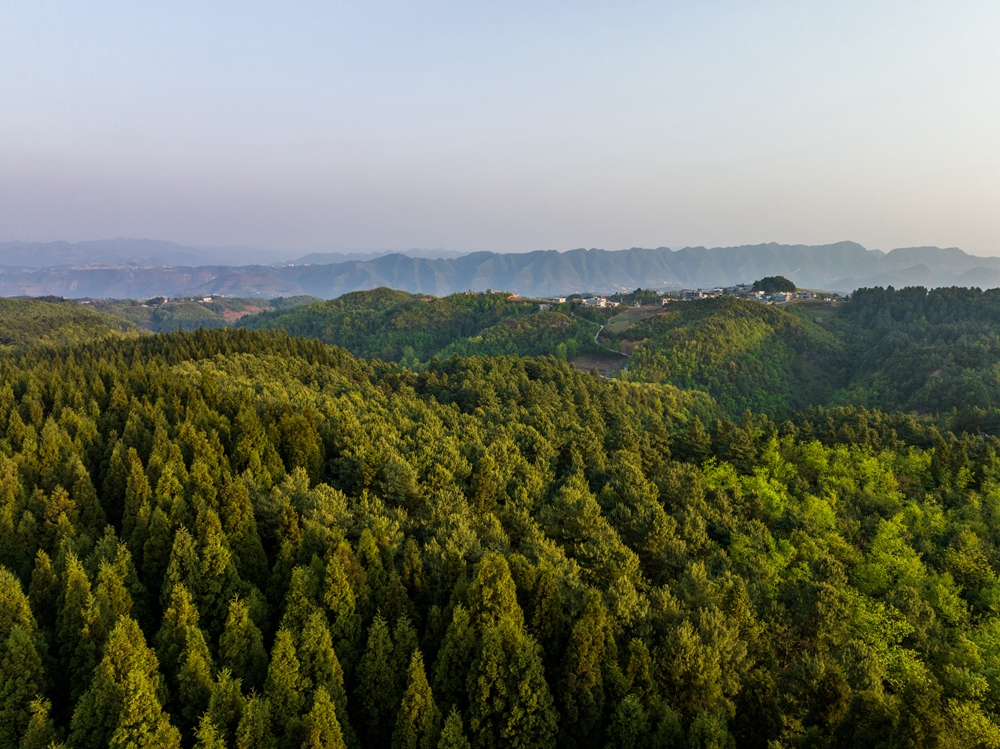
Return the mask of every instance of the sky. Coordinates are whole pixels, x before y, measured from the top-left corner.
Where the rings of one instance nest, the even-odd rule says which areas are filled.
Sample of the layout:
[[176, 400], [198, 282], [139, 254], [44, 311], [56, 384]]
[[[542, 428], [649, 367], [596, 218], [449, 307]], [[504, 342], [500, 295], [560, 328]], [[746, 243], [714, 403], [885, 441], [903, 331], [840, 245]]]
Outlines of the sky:
[[64, 2], [4, 0], [0, 4], [0, 240], [38, 241], [141, 237], [204, 245], [242, 245], [284, 251], [366, 251], [422, 247], [510, 252], [542, 249], [721, 246], [770, 242], [816, 244], [850, 239], [878, 249], [923, 245], [956, 246], [979, 255], [1000, 255], [1000, 5], [990, 2], [726, 2], [363, 2]]

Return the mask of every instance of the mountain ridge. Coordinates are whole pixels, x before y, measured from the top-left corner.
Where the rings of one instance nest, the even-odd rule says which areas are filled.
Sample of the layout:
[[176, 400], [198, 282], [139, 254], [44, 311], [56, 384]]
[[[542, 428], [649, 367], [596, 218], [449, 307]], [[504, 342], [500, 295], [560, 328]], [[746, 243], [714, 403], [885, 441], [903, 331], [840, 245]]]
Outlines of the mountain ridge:
[[[542, 296], [614, 292], [641, 287], [669, 289], [733, 285], [772, 275], [790, 277], [799, 287], [848, 292], [863, 286], [901, 286], [918, 284], [930, 287], [988, 283], [985, 289], [1000, 285], [1000, 258], [972, 256], [957, 248], [916, 247], [895, 249], [887, 253], [868, 249], [855, 242], [845, 241], [824, 245], [786, 245], [771, 243], [733, 247], [637, 248], [613, 251], [600, 249], [540, 250], [523, 253], [474, 252], [456, 257], [427, 258], [400, 253], [334, 263], [163, 265], [110, 264], [83, 266], [32, 267], [13, 265], [0, 266], [0, 295], [55, 295], [71, 297], [141, 297], [160, 295], [230, 294], [240, 296], [310, 295], [330, 299], [349, 292], [386, 286], [414, 293], [440, 295], [469, 290], [502, 289], [525, 296]], [[972, 273], [975, 268], [995, 271]]]

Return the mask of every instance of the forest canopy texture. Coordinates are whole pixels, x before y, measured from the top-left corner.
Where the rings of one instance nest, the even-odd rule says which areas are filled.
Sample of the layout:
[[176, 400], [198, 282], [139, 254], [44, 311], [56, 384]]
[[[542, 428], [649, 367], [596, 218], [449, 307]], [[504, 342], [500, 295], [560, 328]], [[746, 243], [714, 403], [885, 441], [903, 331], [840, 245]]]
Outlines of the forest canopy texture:
[[[828, 327], [850, 324], [871, 356], [868, 367], [837, 374], [882, 404], [955, 403], [956, 391], [893, 374], [914, 369], [913, 348], [942, 372], [931, 381], [981, 383], [974, 407], [912, 414], [855, 406], [734, 414], [710, 393], [738, 392], [739, 371], [699, 388], [582, 373], [558, 356], [448, 355], [414, 366], [357, 358], [347, 351], [278, 331], [212, 330], [135, 337], [101, 329], [89, 342], [20, 347], [0, 357], [0, 747], [408, 748], [616, 747], [1000, 747], [1000, 442], [993, 435], [996, 379], [989, 351], [992, 297], [875, 291], [857, 297], [834, 322], [763, 318], [793, 352], [827, 345], [828, 356], [856, 356]], [[675, 330], [704, 331], [720, 321], [719, 303], [674, 313], [693, 316]], [[760, 318], [741, 318], [731, 309], [732, 330], [756, 330]], [[522, 325], [527, 313], [497, 317], [492, 325]], [[388, 333], [373, 346], [396, 346]]]

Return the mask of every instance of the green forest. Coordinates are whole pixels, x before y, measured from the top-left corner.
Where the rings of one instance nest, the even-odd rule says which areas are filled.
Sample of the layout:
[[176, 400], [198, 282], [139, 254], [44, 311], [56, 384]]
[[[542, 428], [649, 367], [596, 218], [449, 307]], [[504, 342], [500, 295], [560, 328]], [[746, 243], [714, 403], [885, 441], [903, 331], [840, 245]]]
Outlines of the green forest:
[[[709, 748], [1000, 747], [1000, 293], [963, 289], [858, 290], [849, 303], [777, 306], [721, 298], [672, 304], [624, 326], [612, 323], [623, 312], [472, 294], [436, 299], [383, 290], [242, 319], [247, 328], [151, 334], [88, 305], [3, 299], [0, 322], [9, 337], [0, 356], [0, 749], [201, 748], [206, 749]], [[627, 352], [629, 368], [619, 379], [579, 370], [575, 354]]]

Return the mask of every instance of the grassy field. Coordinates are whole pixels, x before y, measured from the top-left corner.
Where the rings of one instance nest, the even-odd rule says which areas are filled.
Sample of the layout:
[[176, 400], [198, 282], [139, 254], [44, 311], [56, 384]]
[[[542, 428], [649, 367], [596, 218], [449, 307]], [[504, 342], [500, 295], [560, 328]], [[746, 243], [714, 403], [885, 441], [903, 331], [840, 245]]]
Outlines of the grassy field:
[[617, 315], [611, 318], [607, 324], [606, 329], [610, 332], [615, 333], [619, 333], [639, 321], [649, 317], [669, 310], [669, 306], [657, 305], [648, 305], [637, 308], [627, 308]]

